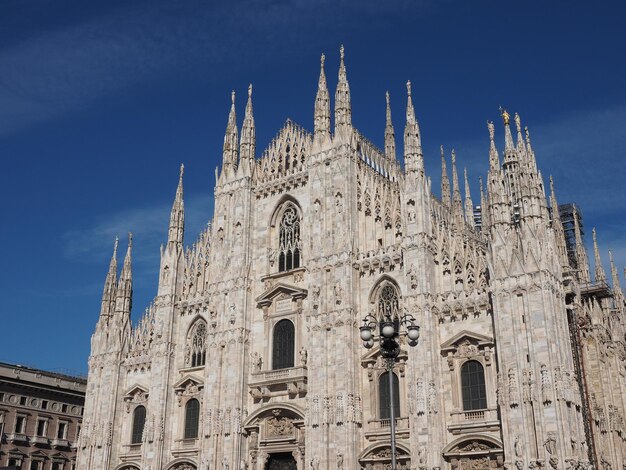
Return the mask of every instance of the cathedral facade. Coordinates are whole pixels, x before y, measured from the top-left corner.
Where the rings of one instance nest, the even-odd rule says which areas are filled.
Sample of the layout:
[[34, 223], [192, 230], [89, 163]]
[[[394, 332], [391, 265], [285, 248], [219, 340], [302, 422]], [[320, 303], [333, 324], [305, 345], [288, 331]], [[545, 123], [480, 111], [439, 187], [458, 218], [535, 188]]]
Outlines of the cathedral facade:
[[[624, 298], [614, 264], [610, 287], [595, 243], [596, 270], [592, 277], [578, 224], [576, 230], [575, 263], [570, 259], [552, 182], [547, 192], [529, 137], [518, 117], [502, 112], [503, 151], [496, 144], [496, 126], [489, 121], [485, 148], [490, 162], [485, 188], [473, 203], [466, 177], [463, 196], [453, 152], [450, 179], [443, 150], [441, 196], [434, 196], [424, 168], [420, 128], [414, 112], [409, 82], [402, 156], [398, 156], [388, 97], [384, 150], [379, 150], [352, 125], [350, 93], [342, 49], [333, 113], [322, 60], [314, 111], [313, 134], [289, 120], [257, 159], [251, 86], [240, 133], [233, 94], [215, 192], [214, 217], [192, 245], [184, 246], [183, 167], [172, 208], [167, 243], [162, 247], [157, 296], [134, 327], [130, 319], [132, 296], [131, 239], [118, 277], [116, 247], [106, 279], [99, 319], [92, 338], [85, 411], [78, 452], [79, 470], [274, 470], [391, 469], [390, 423], [396, 422], [396, 457], [398, 469], [621, 469], [626, 456], [624, 417], [626, 406]], [[390, 380], [378, 343], [365, 349], [358, 333], [364, 316], [397, 319], [410, 312], [422, 330], [417, 347], [409, 347], [405, 330], [399, 334], [400, 351]]]

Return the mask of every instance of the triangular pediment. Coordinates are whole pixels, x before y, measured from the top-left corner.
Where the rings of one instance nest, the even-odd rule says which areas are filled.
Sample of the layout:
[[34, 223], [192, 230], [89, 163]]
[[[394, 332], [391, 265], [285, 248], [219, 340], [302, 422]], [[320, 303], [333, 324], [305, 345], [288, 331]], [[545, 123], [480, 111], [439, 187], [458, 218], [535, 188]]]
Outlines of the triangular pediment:
[[174, 391], [180, 391], [192, 388], [195, 388], [199, 390], [203, 388], [204, 382], [192, 376], [186, 376], [174, 384]]
[[484, 346], [493, 345], [493, 338], [477, 333], [466, 330], [464, 330], [455, 335], [443, 343], [442, 342], [441, 348], [442, 352], [450, 350], [456, 350], [459, 344], [467, 340], [478, 345]]
[[134, 384], [125, 394], [124, 396], [127, 397], [132, 397], [136, 395], [145, 395], [147, 396], [149, 392], [147, 388], [143, 386], [138, 384]]
[[306, 297], [309, 292], [305, 289], [282, 283], [277, 283], [268, 289], [256, 299], [257, 303], [260, 308], [269, 306], [275, 301], [273, 300], [291, 298], [295, 300], [301, 299]]
[[40, 450], [33, 451], [30, 455], [31, 458], [35, 457], [36, 458], [45, 458], [48, 456], [44, 452]]
[[15, 447], [14, 447], [5, 452], [9, 455], [14, 456], [25, 456], [25, 455], [19, 448]]

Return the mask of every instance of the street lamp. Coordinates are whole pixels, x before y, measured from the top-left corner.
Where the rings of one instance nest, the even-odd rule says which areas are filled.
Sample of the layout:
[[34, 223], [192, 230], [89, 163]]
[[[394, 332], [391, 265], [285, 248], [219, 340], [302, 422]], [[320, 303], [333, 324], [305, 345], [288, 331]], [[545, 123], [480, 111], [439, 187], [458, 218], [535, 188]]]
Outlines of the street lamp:
[[[398, 339], [400, 335], [400, 326], [404, 325], [406, 329], [406, 334], [408, 338], [408, 344], [413, 347], [417, 345], [420, 334], [420, 327], [415, 324], [416, 319], [410, 313], [405, 313], [403, 316], [391, 318], [391, 316], [387, 315], [380, 319], [376, 319], [373, 315], [369, 314], [363, 318], [363, 324], [360, 328], [360, 337], [363, 342], [363, 346], [367, 349], [371, 349], [374, 346], [376, 338], [380, 344], [380, 351], [384, 361], [388, 376], [390, 396], [390, 413], [392, 470], [396, 470], [396, 442], [393, 381], [393, 369], [400, 350]], [[378, 335], [375, 333], [378, 326]]]

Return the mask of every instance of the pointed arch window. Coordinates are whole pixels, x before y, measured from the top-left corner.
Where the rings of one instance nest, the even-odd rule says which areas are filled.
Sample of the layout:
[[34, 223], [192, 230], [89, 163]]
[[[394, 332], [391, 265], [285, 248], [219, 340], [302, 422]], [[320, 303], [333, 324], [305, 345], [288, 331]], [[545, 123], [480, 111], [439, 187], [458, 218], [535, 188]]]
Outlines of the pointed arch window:
[[278, 322], [274, 327], [273, 336], [272, 367], [274, 370], [294, 367], [295, 339], [295, 331], [294, 324], [289, 320], [284, 319]]
[[204, 366], [206, 362], [206, 347], [207, 329], [206, 324], [203, 320], [198, 320], [192, 329], [189, 340], [188, 349], [187, 366], [194, 367]]
[[[389, 377], [389, 372], [385, 372], [379, 376], [379, 419], [391, 419], [390, 400]], [[400, 415], [400, 405], [399, 382], [398, 376], [395, 373], [391, 372], [393, 376], [392, 378], [393, 382], [394, 417], [397, 419]]]
[[385, 284], [379, 292], [377, 304], [378, 316], [379, 321], [392, 320], [397, 331], [399, 331], [399, 298], [397, 289], [392, 284]]
[[300, 220], [297, 208], [293, 204], [289, 204], [284, 211], [280, 222], [279, 233], [279, 272], [286, 271], [300, 267], [301, 244], [300, 241]]
[[194, 439], [198, 437], [198, 436], [200, 405], [199, 401], [196, 399], [190, 399], [185, 406], [185, 420], [184, 435], [184, 439]]
[[477, 361], [466, 361], [461, 368], [461, 386], [463, 405], [463, 411], [487, 409], [487, 404], [484, 371], [483, 366]]
[[133, 420], [132, 429], [131, 444], [141, 444], [145, 425], [146, 415], [146, 408], [141, 405], [135, 408], [133, 412]]

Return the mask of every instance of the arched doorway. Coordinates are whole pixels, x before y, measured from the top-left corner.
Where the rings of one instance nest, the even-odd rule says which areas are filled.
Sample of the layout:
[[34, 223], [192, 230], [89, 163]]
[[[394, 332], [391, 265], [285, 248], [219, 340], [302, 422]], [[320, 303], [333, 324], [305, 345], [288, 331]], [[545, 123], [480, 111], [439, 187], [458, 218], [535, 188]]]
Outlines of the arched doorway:
[[297, 466], [296, 461], [291, 452], [284, 452], [282, 453], [272, 453], [270, 454], [266, 464], [266, 470], [297, 470]]
[[242, 454], [249, 455], [246, 459], [251, 470], [261, 469], [266, 470], [302, 470], [306, 467], [304, 463], [305, 447], [305, 436], [303, 412], [297, 407], [290, 404], [271, 404], [262, 407], [250, 415], [243, 424], [245, 440]]

